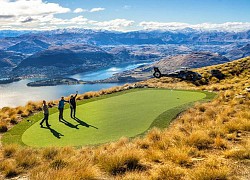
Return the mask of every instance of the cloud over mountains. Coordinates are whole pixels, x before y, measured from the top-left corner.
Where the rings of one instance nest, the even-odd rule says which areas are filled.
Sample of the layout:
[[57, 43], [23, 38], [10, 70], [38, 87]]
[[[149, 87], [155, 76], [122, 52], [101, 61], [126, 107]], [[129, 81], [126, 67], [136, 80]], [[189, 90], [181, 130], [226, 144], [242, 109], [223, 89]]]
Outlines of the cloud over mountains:
[[228, 22], [219, 24], [211, 23], [192, 24], [176, 22], [170, 22], [166, 23], [160, 22], [149, 22], [143, 21], [138, 25], [144, 29], [151, 30], [177, 30], [191, 28], [191, 29], [208, 31], [212, 30], [227, 31], [243, 31], [249, 29], [250, 29], [250, 23], [248, 22]]
[[[132, 19], [127, 19], [122, 16], [122, 14], [118, 14], [112, 19], [103, 19], [98, 21], [88, 17], [83, 16], [83, 13], [96, 13], [96, 12], [112, 10], [101, 7], [95, 7], [88, 9], [81, 8], [79, 7], [73, 10], [69, 9], [71, 8], [64, 7], [57, 3], [51, 3], [46, 1], [40, 0], [0, 0], [0, 31], [5, 29], [10, 30], [47, 30], [65, 28], [82, 28], [95, 29], [112, 30], [121, 31], [142, 30], [140, 29], [149, 30], [179, 30], [191, 28], [191, 29], [208, 31], [212, 30], [225, 31], [242, 31], [250, 29], [250, 22], [227, 22], [218, 24], [214, 23], [209, 23], [191, 24], [179, 22], [168, 22], [146, 21], [140, 21]], [[121, 6], [122, 9], [128, 9], [132, 8], [128, 5], [124, 5], [126, 6]], [[70, 17], [68, 18], [63, 18], [57, 14], [65, 14], [64, 17]]]

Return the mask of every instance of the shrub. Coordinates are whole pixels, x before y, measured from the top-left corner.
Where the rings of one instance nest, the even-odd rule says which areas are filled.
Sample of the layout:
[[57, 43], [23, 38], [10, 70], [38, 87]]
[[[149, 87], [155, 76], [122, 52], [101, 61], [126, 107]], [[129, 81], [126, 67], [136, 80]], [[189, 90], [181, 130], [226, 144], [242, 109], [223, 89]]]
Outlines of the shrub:
[[208, 135], [205, 131], [195, 131], [197, 132], [193, 132], [187, 139], [187, 144], [195, 147], [199, 149], [200, 150], [204, 149], [208, 149], [210, 148], [212, 143], [213, 143], [213, 141]]
[[217, 136], [214, 141], [214, 144], [215, 148], [222, 149], [226, 149], [227, 147], [227, 142], [219, 136]]
[[21, 173], [20, 169], [18, 169], [15, 161], [11, 159], [9, 159], [2, 161], [0, 164], [0, 169], [3, 173], [6, 178], [12, 178], [20, 174]]
[[8, 128], [6, 124], [2, 122], [0, 122], [0, 133], [2, 133], [7, 132]]
[[239, 130], [250, 131], [250, 121], [244, 118], [238, 117], [236, 118], [234, 118], [230, 121], [225, 124], [225, 127], [229, 133], [231, 133], [239, 131]]
[[189, 149], [184, 147], [180, 148], [181, 147], [171, 147], [173, 148], [169, 148], [164, 154], [166, 158], [167, 159], [184, 167], [184, 166], [186, 167], [190, 167], [192, 165], [191, 158], [189, 156], [189, 151], [190, 147]]
[[14, 125], [18, 123], [18, 120], [17, 115], [12, 115], [10, 118], [10, 123]]
[[53, 160], [58, 153], [58, 149], [54, 147], [48, 147], [50, 148], [45, 148], [43, 151], [43, 157], [48, 160]]
[[201, 112], [205, 112], [206, 111], [206, 107], [202, 105], [203, 106], [199, 106], [199, 111]]
[[134, 171], [142, 171], [146, 169], [146, 167], [141, 164], [140, 163], [140, 157], [139, 155], [132, 152], [120, 152], [119, 154], [115, 154], [108, 157], [101, 157], [100, 161], [99, 162], [100, 164], [109, 174], [114, 175], [119, 175], [123, 174], [127, 172]]
[[225, 151], [225, 156], [228, 158], [232, 158], [238, 160], [250, 159], [250, 149], [248, 148], [241, 148], [239, 149], [233, 149], [226, 152]]
[[9, 158], [13, 156], [17, 151], [18, 150], [18, 146], [14, 144], [12, 144], [4, 146], [3, 151], [3, 153], [4, 157]]
[[22, 107], [18, 107], [17, 110], [17, 114], [22, 114], [23, 112], [23, 111]]
[[174, 165], [175, 164], [168, 163], [168, 164], [161, 166], [152, 172], [152, 179], [155, 180], [178, 180], [182, 179], [184, 180], [185, 174], [185, 170], [179, 167]]
[[21, 117], [24, 118], [29, 116], [32, 112], [24, 110], [26, 111], [22, 112]]
[[162, 137], [162, 134], [160, 130], [156, 128], [153, 128], [147, 135], [147, 137], [149, 140], [150, 141], [156, 142], [161, 140], [162, 139], [161, 135]]
[[50, 165], [51, 168], [57, 170], [65, 168], [68, 164], [67, 162], [61, 159], [57, 159], [53, 161]]
[[26, 149], [22, 149], [17, 153], [16, 158], [16, 159], [18, 166], [19, 166], [23, 168], [27, 169], [35, 167], [38, 163], [37, 152], [32, 149], [28, 148], [24, 148]]
[[223, 163], [223, 160], [216, 159], [218, 158], [216, 157], [210, 157], [205, 161], [198, 165], [196, 165], [198, 166], [190, 171], [192, 171], [190, 174], [191, 178], [195, 180], [199, 179], [200, 180], [227, 180], [230, 175], [230, 169], [227, 165]]

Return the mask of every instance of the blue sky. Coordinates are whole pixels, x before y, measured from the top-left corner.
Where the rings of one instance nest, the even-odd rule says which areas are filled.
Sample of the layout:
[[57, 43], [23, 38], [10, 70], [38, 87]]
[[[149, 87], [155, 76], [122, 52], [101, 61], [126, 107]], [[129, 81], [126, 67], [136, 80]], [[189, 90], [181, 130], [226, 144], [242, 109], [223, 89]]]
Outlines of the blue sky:
[[250, 5], [250, 0], [45, 0], [47, 1], [39, 0], [0, 0], [0, 29], [40, 29], [71, 28], [75, 27], [84, 28], [102, 29], [128, 31], [130, 30], [147, 29], [178, 29], [190, 27], [196, 29], [203, 29], [240, 30], [250, 29], [250, 15], [249, 11]]
[[106, 10], [97, 14], [83, 13], [86, 17], [91, 18], [97, 20], [108, 20], [112, 19], [119, 18], [131, 19], [139, 22], [142, 21], [175, 22], [184, 22], [193, 24], [198, 23], [210, 22], [215, 23], [231, 22], [236, 21], [246, 22], [250, 21], [250, 0], [49, 0], [49, 2], [53, 2], [58, 3], [65, 7], [68, 7], [72, 9], [80, 7], [86, 9], [97, 7], [104, 7]]

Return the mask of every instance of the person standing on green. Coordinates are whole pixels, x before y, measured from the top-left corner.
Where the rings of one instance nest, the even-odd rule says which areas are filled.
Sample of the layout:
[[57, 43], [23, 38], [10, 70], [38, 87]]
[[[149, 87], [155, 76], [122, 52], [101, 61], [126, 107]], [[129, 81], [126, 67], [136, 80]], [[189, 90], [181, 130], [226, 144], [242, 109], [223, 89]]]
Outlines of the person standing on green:
[[60, 99], [58, 107], [59, 113], [59, 121], [64, 120], [63, 118], [64, 104], [66, 102], [70, 102], [65, 100], [64, 101], [64, 97], [61, 97], [61, 101]]
[[75, 118], [76, 110], [76, 99], [78, 92], [77, 90], [75, 96], [71, 95], [69, 102], [70, 104], [71, 114], [70, 112], [71, 118]]
[[42, 125], [44, 122], [45, 121], [47, 127], [49, 127], [50, 126], [48, 122], [49, 114], [48, 105], [47, 105], [45, 100], [43, 100], [43, 104], [42, 108], [44, 113], [44, 117], [42, 121], [40, 122], [40, 126], [43, 127], [43, 125]]

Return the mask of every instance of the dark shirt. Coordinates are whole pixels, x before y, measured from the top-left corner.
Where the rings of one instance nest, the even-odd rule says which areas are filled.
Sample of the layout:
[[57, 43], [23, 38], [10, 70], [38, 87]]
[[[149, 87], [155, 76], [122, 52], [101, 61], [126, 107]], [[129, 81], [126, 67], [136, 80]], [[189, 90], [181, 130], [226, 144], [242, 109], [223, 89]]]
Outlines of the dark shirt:
[[74, 108], [76, 108], [76, 101], [77, 93], [74, 97], [70, 98], [70, 102], [69, 100], [70, 105]]
[[48, 107], [47, 105], [43, 105], [43, 108], [44, 114], [49, 114]]
[[59, 109], [63, 109], [64, 107], [64, 102], [68, 102], [70, 101], [60, 100], [59, 103], [58, 107]]

